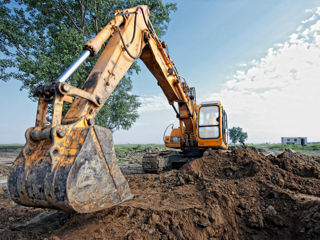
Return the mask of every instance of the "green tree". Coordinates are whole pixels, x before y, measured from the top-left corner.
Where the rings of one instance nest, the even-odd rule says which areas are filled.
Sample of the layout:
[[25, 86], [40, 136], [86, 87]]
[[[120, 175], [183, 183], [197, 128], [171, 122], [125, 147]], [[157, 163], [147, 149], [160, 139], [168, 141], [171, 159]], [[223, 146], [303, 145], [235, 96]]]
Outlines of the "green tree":
[[232, 142], [232, 143], [236, 144], [234, 143], [239, 142], [243, 144], [244, 144], [245, 140], [248, 138], [248, 134], [245, 132], [244, 132], [242, 128], [238, 127], [234, 127], [230, 129], [229, 130], [229, 136]]
[[239, 141], [241, 144], [244, 144], [245, 140], [249, 137], [248, 136], [247, 132], [243, 132], [240, 134]]
[[[124, 9], [143, 4], [148, 5], [151, 13], [150, 18], [158, 35], [163, 35], [167, 28], [171, 13], [176, 10], [176, 3], [164, 3], [160, 0], [49, 0], [0, 0], [0, 7], [0, 79], [4, 81], [15, 79], [22, 82], [21, 90], [26, 88], [30, 98], [34, 100], [33, 93], [34, 89], [40, 84], [52, 82], [81, 54], [83, 44], [96, 35], [100, 28], [109, 22], [113, 17], [114, 12], [119, 9]], [[140, 105], [137, 96], [130, 93], [132, 86], [131, 75], [140, 71], [139, 66], [135, 63], [131, 68], [97, 116], [96, 123], [108, 127], [113, 130], [130, 128], [138, 116], [137, 109]], [[71, 85], [81, 88], [86, 78], [98, 57], [96, 56], [87, 60], [68, 81]]]

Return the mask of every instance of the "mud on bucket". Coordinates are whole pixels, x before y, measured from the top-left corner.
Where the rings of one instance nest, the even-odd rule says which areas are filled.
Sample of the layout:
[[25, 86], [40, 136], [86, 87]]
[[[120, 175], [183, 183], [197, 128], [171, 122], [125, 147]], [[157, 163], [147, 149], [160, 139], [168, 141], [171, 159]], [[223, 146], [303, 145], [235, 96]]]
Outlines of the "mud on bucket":
[[54, 208], [82, 213], [92, 212], [107, 208], [133, 198], [128, 184], [117, 163], [114, 149], [111, 131], [102, 127], [96, 126], [82, 128], [73, 128], [70, 137], [63, 142], [63, 146], [59, 149], [58, 160], [53, 161], [54, 157], [52, 151], [52, 140], [48, 139], [37, 142], [28, 142], [14, 163], [13, 169], [10, 173], [8, 183], [11, 198], [17, 203], [28, 206]]

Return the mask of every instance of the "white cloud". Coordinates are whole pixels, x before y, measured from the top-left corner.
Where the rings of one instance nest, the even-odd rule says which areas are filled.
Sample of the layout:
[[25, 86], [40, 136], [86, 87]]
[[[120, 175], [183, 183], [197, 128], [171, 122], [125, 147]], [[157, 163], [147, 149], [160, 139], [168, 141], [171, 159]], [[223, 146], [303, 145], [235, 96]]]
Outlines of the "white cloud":
[[139, 114], [141, 114], [147, 112], [155, 112], [170, 109], [170, 106], [166, 98], [163, 94], [161, 95], [147, 96], [143, 96], [139, 98], [141, 105], [138, 110]]
[[298, 27], [296, 32], [291, 34], [288, 40], [282, 43], [277, 43], [274, 47], [269, 49], [264, 57], [260, 59], [250, 61], [247, 68], [236, 71], [230, 80], [226, 82], [222, 90], [218, 93], [212, 95], [207, 99], [221, 99], [229, 114], [231, 125], [240, 126], [248, 131], [249, 141], [254, 142], [279, 142], [281, 136], [307, 136], [311, 140], [316, 141], [320, 141], [320, 113], [318, 105], [320, 104], [320, 7], [313, 11], [312, 16], [306, 20]]
[[302, 24], [304, 24], [312, 21], [316, 19], [317, 16], [314, 14], [312, 16], [305, 20], [301, 21]]

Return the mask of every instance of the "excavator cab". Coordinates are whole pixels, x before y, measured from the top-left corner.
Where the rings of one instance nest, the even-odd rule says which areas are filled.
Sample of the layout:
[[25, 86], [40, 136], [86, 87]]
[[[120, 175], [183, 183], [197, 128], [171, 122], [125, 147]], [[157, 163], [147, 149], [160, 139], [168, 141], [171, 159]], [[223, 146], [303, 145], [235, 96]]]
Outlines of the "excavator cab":
[[201, 103], [198, 107], [198, 122], [197, 141], [199, 147], [209, 147], [219, 149], [227, 149], [227, 116], [225, 111], [222, 106], [220, 101], [214, 101], [210, 102]]

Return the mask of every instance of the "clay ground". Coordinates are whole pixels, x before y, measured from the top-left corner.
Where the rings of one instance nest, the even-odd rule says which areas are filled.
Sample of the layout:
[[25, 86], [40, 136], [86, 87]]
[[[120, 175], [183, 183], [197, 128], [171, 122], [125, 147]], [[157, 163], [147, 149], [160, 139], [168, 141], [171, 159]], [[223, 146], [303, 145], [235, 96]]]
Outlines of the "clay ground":
[[20, 150], [4, 150], [0, 152], [0, 239], [160, 239], [315, 239], [320, 239], [320, 158], [308, 156], [290, 151], [286, 151], [277, 156], [270, 155], [266, 156], [260, 152], [246, 148], [229, 151], [207, 151], [204, 157], [193, 161], [185, 165], [181, 169], [168, 171], [157, 174], [142, 174], [140, 159], [144, 151], [140, 150], [122, 154], [121, 167], [127, 178], [135, 198], [110, 209], [91, 214], [69, 214], [54, 210], [46, 210], [19, 206], [10, 201], [5, 181], [12, 161]]

